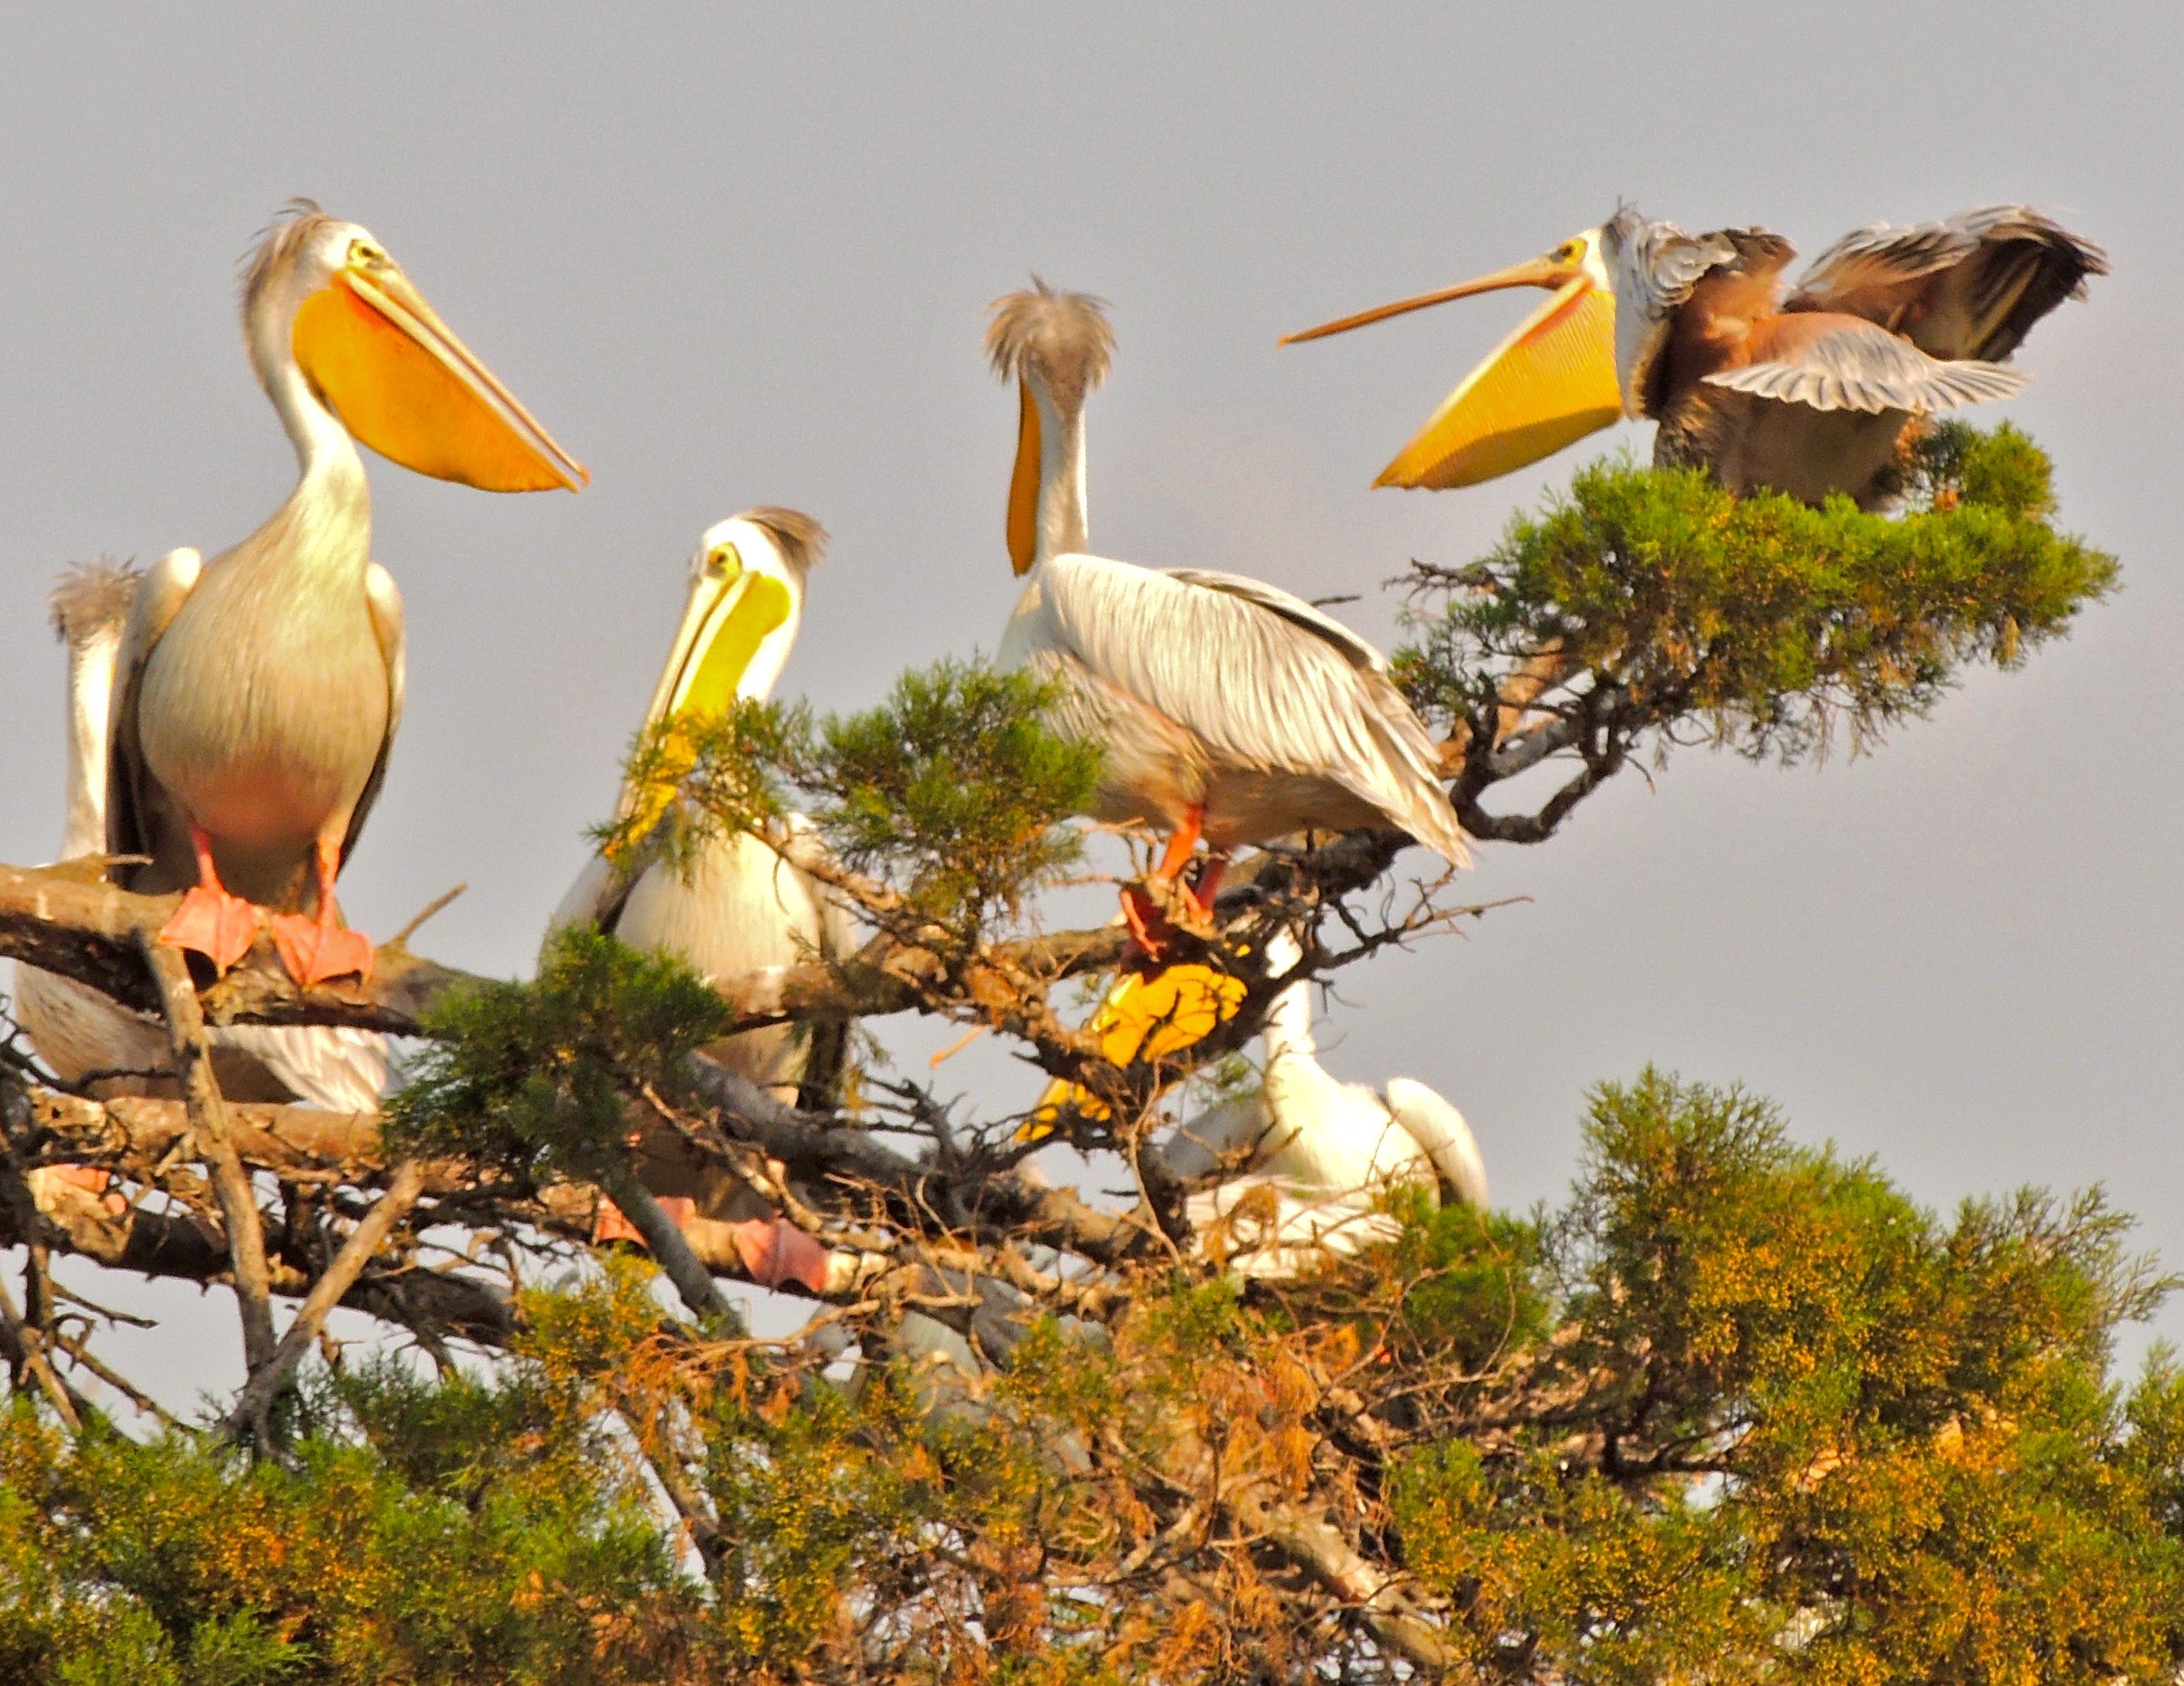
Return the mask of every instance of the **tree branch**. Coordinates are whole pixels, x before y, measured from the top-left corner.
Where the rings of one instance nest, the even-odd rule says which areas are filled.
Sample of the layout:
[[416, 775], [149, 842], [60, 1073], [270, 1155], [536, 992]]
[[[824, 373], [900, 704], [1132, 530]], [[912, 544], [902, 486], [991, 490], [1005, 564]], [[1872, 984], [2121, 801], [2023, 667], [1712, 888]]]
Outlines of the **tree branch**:
[[203, 1015], [182, 953], [139, 929], [136, 943], [161, 998], [172, 1054], [190, 1119], [212, 1170], [214, 1188], [226, 1227], [241, 1317], [247, 1366], [254, 1376], [271, 1359], [275, 1348], [263, 1231], [254, 1192], [242, 1167], [231, 1136], [223, 1098], [214, 1079]]
[[309, 1290], [295, 1319], [265, 1363], [255, 1366], [220, 1430], [224, 1438], [234, 1440], [252, 1437], [262, 1446], [265, 1442], [269, 1412], [332, 1309], [343, 1300], [398, 1223], [406, 1217], [421, 1195], [425, 1181], [424, 1168], [413, 1159], [398, 1166], [388, 1190], [351, 1231], [337, 1256]]

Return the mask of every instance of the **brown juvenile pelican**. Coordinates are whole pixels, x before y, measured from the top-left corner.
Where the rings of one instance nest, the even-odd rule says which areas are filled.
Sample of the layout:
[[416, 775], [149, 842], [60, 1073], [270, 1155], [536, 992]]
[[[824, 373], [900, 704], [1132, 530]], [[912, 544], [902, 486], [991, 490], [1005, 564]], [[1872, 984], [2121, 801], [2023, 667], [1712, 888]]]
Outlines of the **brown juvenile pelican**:
[[[1086, 554], [1084, 402], [1106, 374], [1113, 339], [1099, 301], [1035, 282], [1034, 288], [995, 301], [985, 345], [996, 374], [1019, 385], [1020, 436], [1006, 521], [1010, 556], [1025, 585], [999, 647], [999, 662], [1059, 678], [1062, 691], [1051, 723], [1060, 733], [1100, 745], [1105, 756], [1091, 812], [1104, 823], [1146, 822], [1170, 832], [1168, 848], [1150, 881], [1165, 892], [1178, 881], [1201, 835], [1212, 854], [1186, 898], [1204, 911], [1229, 850], [1307, 829], [1400, 828], [1457, 866], [1468, 863], [1463, 837], [1437, 778], [1433, 740], [1390, 679], [1384, 658], [1368, 643], [1301, 599], [1249, 578], [1195, 569], [1156, 570]], [[1132, 886], [1123, 906], [1141, 946], [1154, 952], [1164, 917], [1145, 890]]]
[[1624, 207], [1603, 225], [1571, 237], [1540, 259], [1289, 336], [1284, 343], [1323, 337], [1447, 300], [1517, 286], [1548, 288], [1554, 294], [1461, 384], [1375, 483], [1439, 488], [1473, 484], [1527, 465], [1623, 416], [1657, 419], [1656, 465], [1708, 466], [1732, 491], [1772, 488], [1814, 505], [1840, 491], [1869, 509], [1888, 503], [1898, 484], [1903, 450], [1934, 411], [2014, 394], [2030, 377], [2002, 366], [2036, 321], [2108, 267], [2102, 250], [2026, 207], [2005, 204], [1908, 228], [1875, 223], [1845, 237], [1816, 260], [1786, 297], [1783, 276], [1795, 249], [1781, 237], [1752, 227], [1692, 236]]
[[107, 851], [152, 857], [128, 876], [131, 887], [155, 894], [190, 886], [161, 940], [204, 952], [222, 969], [247, 953], [265, 907], [283, 963], [305, 986], [342, 974], [369, 974], [371, 944], [339, 923], [334, 881], [379, 789], [403, 703], [402, 606], [392, 578], [371, 559], [369, 495], [358, 441], [418, 472], [491, 490], [578, 489], [588, 477], [445, 324], [370, 232], [300, 201], [265, 235], [247, 265], [241, 309], [251, 361], [296, 449], [301, 470], [295, 492], [255, 533], [207, 563], [190, 549], [163, 557], [138, 589], [120, 650]]
[[[1390, 1186], [1413, 1184], [1483, 1210], [1490, 1201], [1486, 1174], [1474, 1137], [1462, 1114], [1435, 1091], [1410, 1078], [1391, 1077], [1377, 1089], [1334, 1078], [1317, 1059], [1308, 980], [1299, 976], [1275, 997], [1263, 1030], [1264, 1061], [1261, 1093], [1218, 1103], [1180, 1126], [1162, 1147], [1163, 1156], [1174, 1175], [1193, 1181], [1224, 1170], [1235, 1174], [1190, 1198], [1187, 1214], [1202, 1241], [1216, 1231], [1234, 1273], [1247, 1276], [1291, 1276], [1314, 1250], [1346, 1253], [1391, 1237], [1396, 1227], [1380, 1203]], [[1278, 978], [1295, 969], [1302, 956], [1295, 935], [1280, 930], [1267, 943], [1266, 963]]]
[[[68, 649], [67, 801], [62, 859], [101, 862], [105, 854], [108, 731], [115, 660], [138, 576], [126, 565], [92, 561], [64, 573], [52, 595], [54, 626]], [[375, 1033], [332, 1027], [231, 1026], [211, 1031], [214, 1066], [223, 1093], [239, 1100], [302, 1103], [343, 1112], [372, 1109], [385, 1083], [387, 1062], [384, 1039]], [[76, 1084], [103, 1073], [127, 1089], [171, 1088], [171, 1064], [164, 1027], [74, 980], [19, 963], [15, 969], [15, 1013], [42, 1059], [64, 1081]]]
[[[843, 905], [797, 862], [816, 858], [821, 846], [806, 824], [795, 818], [779, 846], [744, 831], [719, 835], [682, 863], [665, 858], [658, 840], [617, 860], [595, 855], [553, 915], [554, 930], [587, 924], [634, 946], [667, 952], [710, 979], [732, 978], [765, 968], [847, 957], [856, 947], [854, 929]], [[681, 717], [718, 712], [738, 698], [760, 702], [770, 696], [795, 642], [809, 572], [827, 541], [820, 524], [796, 511], [760, 506], [709, 528], [689, 561], [689, 595], [642, 728], [644, 738]], [[775, 1284], [793, 1276], [817, 1289], [825, 1286], [825, 1253], [800, 1231], [760, 1217], [766, 1209], [725, 1165], [663, 1131], [641, 1142], [644, 1185], [674, 1211], [744, 1223], [738, 1241], [755, 1276]], [[706, 1055], [790, 1103], [831, 1100], [844, 1062], [847, 1037], [844, 1028], [787, 1024], [740, 1034], [707, 1048]], [[660, 798], [626, 784], [616, 812], [623, 819]], [[615, 1214], [602, 1231], [635, 1238]]]

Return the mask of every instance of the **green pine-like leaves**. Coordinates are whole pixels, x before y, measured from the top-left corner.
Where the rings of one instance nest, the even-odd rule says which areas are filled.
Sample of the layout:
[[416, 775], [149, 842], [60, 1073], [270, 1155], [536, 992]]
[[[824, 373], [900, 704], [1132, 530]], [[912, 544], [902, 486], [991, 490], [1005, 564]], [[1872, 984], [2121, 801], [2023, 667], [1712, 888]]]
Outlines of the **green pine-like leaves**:
[[1970, 661], [2013, 664], [2114, 588], [2114, 559], [2051, 527], [2054, 506], [2048, 461], [2025, 436], [2006, 425], [1990, 434], [1950, 422], [1931, 432], [1914, 466], [1912, 510], [1896, 518], [1861, 512], [1841, 497], [1817, 510], [1778, 494], [1733, 496], [1702, 470], [1656, 470], [1611, 461], [1586, 466], [1543, 515], [1518, 518], [1487, 558], [1453, 577], [1440, 611], [1419, 616], [1420, 643], [1399, 658], [1399, 671], [1415, 702], [1440, 718], [1490, 719], [1492, 682], [1507, 663], [1553, 650], [1598, 675], [1603, 706], [1620, 712], [1624, 734], [1676, 735], [1686, 724], [1751, 755], [1795, 759], [1823, 748], [1839, 723], [1857, 745], [1930, 707]]
[[620, 819], [599, 832], [604, 849], [628, 870], [660, 853], [679, 863], [723, 833], [776, 831], [792, 805], [800, 807], [838, 858], [933, 920], [972, 930], [1019, 910], [1026, 896], [1054, 881], [1078, 857], [1081, 840], [1061, 823], [1085, 805], [1097, 773], [1098, 750], [1055, 737], [1042, 723], [1054, 688], [1028, 675], [947, 660], [899, 678], [887, 701], [871, 710], [815, 722], [806, 709], [744, 702], [721, 714], [681, 716], [655, 729], [635, 749], [627, 773], [632, 796]]

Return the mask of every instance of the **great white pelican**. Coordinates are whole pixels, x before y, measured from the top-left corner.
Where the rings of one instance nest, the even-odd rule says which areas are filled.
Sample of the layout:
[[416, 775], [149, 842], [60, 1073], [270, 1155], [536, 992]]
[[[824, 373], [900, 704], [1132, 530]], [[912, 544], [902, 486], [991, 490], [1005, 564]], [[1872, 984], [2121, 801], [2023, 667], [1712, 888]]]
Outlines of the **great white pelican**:
[[[807, 824], [793, 817], [787, 834], [770, 840], [741, 831], [714, 836], [687, 860], [666, 859], [655, 839], [618, 859], [596, 853], [554, 913], [553, 930], [587, 924], [633, 946], [669, 952], [708, 979], [729, 979], [766, 968], [848, 957], [857, 941], [844, 905], [800, 863], [818, 858], [822, 845]], [[736, 700], [762, 701], [770, 697], [795, 643], [810, 572], [823, 550], [827, 534], [815, 520], [792, 510], [760, 506], [708, 528], [689, 560], [687, 602], [643, 724], [647, 739], [682, 717], [719, 712]], [[639, 1143], [643, 1181], [671, 1214], [741, 1223], [737, 1243], [755, 1277], [775, 1286], [789, 1278], [825, 1287], [825, 1253], [800, 1231], [759, 1215], [769, 1210], [728, 1168], [666, 1131], [655, 1130]], [[790, 1103], [831, 1103], [846, 1054], [847, 1027], [796, 1024], [748, 1031], [707, 1047], [705, 1054]], [[616, 818], [665, 817], [673, 797], [625, 783]], [[617, 1213], [605, 1214], [602, 1232], [633, 1238]]]
[[194, 549], [172, 551], [150, 570], [136, 594], [120, 653], [106, 851], [151, 857], [125, 881], [150, 894], [188, 889], [161, 940], [204, 953], [222, 970], [247, 953], [266, 909], [281, 961], [303, 985], [370, 970], [372, 945], [339, 920], [334, 884], [382, 784], [403, 703], [402, 605], [391, 576], [371, 559], [370, 503], [359, 442], [417, 472], [490, 490], [579, 489], [588, 477], [451, 330], [369, 231], [298, 201], [263, 237], [246, 265], [241, 309], [250, 360], [298, 454], [296, 489], [257, 532], [208, 562]]
[[[109, 723], [115, 662], [138, 575], [126, 565], [92, 561], [64, 572], [52, 592], [53, 622], [68, 653], [66, 802], [61, 859], [103, 864], [105, 854]], [[40, 1058], [64, 1080], [75, 1085], [102, 1078], [101, 1092], [172, 1089], [171, 1060], [165, 1028], [75, 980], [19, 963], [15, 969], [14, 1012]], [[387, 1058], [384, 1039], [376, 1033], [338, 1027], [237, 1026], [215, 1027], [210, 1032], [214, 1068], [223, 1094], [238, 1101], [294, 1102], [344, 1113], [375, 1108], [387, 1078]]]
[[1468, 863], [1465, 841], [1438, 778], [1432, 739], [1393, 684], [1381, 654], [1329, 616], [1287, 592], [1246, 577], [1188, 568], [1159, 570], [1086, 554], [1084, 403], [1107, 372], [1114, 340], [1100, 301], [1036, 281], [1033, 288], [994, 302], [985, 345], [995, 374], [1019, 388], [1019, 438], [1006, 527], [1011, 564], [1024, 584], [998, 650], [999, 662], [1058, 679], [1061, 691], [1050, 723], [1061, 734], [1099, 745], [1104, 761], [1090, 813], [1106, 823], [1144, 823], [1169, 833], [1167, 850], [1145, 885], [1124, 891], [1123, 909], [1142, 947], [1156, 953], [1167, 922], [1160, 903], [1178, 884], [1201, 836], [1211, 855], [1184, 898], [1200, 914], [1206, 910], [1229, 851], [1309, 829], [1398, 828], [1458, 867]]
[[[1407, 1077], [1390, 1077], [1377, 1088], [1335, 1078], [1318, 1060], [1308, 979], [1299, 975], [1275, 997], [1264, 1026], [1262, 1083], [1258, 1094], [1220, 1102], [1178, 1127], [1162, 1148], [1171, 1173], [1190, 1181], [1223, 1173], [1221, 1181], [1190, 1197], [1186, 1208], [1195, 1234], [1224, 1256], [1233, 1274], [1256, 1276], [1292, 1276], [1314, 1252], [1350, 1253], [1395, 1232], [1381, 1203], [1390, 1187], [1411, 1184], [1481, 1210], [1490, 1203], [1487, 1176], [1475, 1139], [1461, 1112], [1431, 1087]], [[1276, 978], [1295, 971], [1302, 954], [1295, 935], [1282, 930], [1266, 943], [1265, 964]]]

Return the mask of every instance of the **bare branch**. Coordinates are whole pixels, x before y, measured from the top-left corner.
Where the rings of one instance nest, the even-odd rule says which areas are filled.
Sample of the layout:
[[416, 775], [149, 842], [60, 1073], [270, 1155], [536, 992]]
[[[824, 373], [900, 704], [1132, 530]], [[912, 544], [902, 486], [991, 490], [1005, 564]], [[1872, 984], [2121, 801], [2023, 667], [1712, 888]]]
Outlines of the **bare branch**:
[[233, 1145], [223, 1099], [214, 1077], [203, 1014], [182, 955], [141, 930], [136, 934], [138, 947], [159, 990], [170, 1036], [170, 1046], [190, 1119], [212, 1170], [214, 1186], [226, 1228], [242, 1321], [247, 1365], [254, 1376], [273, 1357], [275, 1345], [263, 1230], [254, 1193]]
[[220, 1431], [225, 1438], [240, 1440], [248, 1434], [264, 1444], [269, 1412], [332, 1309], [343, 1300], [397, 1225], [410, 1214], [424, 1189], [424, 1170], [416, 1161], [405, 1161], [397, 1168], [388, 1190], [350, 1233], [339, 1253], [312, 1287], [297, 1315], [265, 1362], [254, 1367]]

